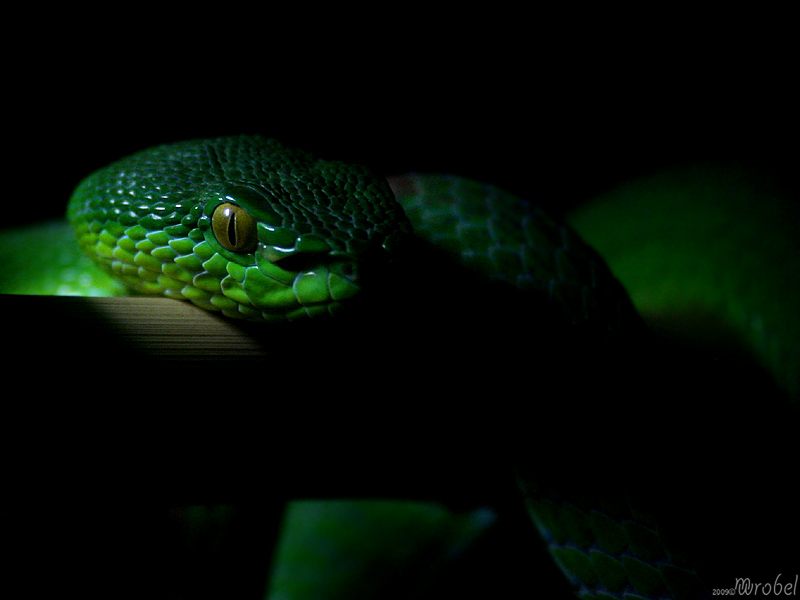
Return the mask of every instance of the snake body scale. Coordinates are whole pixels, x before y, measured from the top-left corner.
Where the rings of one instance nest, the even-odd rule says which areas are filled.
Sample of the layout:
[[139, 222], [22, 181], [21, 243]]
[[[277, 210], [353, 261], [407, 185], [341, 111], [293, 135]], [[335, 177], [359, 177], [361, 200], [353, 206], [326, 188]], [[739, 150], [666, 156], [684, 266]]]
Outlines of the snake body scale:
[[[599, 199], [572, 218], [572, 227], [495, 186], [456, 176], [413, 174], [385, 179], [360, 166], [322, 160], [258, 136], [237, 136], [157, 146], [122, 159], [88, 176], [76, 189], [66, 210], [70, 224], [56, 223], [4, 233], [0, 292], [24, 294], [161, 295], [186, 301], [227, 318], [263, 324], [357, 318], [361, 309], [371, 317], [404, 313], [408, 323], [442, 324], [451, 312], [457, 323], [491, 323], [486, 330], [520, 327], [526, 344], [552, 344], [553, 352], [530, 351], [553, 364], [573, 360], [583, 374], [627, 399], [619, 402], [601, 399], [586, 406], [584, 419], [563, 406], [539, 412], [552, 428], [510, 425], [513, 462], [530, 516], [556, 564], [580, 598], [702, 598], [721, 585], [720, 563], [741, 565], [773, 544], [771, 536], [749, 532], [744, 544], [718, 541], [736, 528], [725, 509], [714, 532], [687, 538], [684, 517], [696, 508], [702, 519], [714, 512], [710, 501], [691, 502], [677, 492], [672, 516], [662, 501], [693, 462], [705, 465], [702, 450], [677, 443], [694, 407], [677, 399], [675, 412], [632, 405], [640, 389], [616, 388], [625, 370], [658, 373], [645, 356], [656, 333], [676, 344], [705, 326], [737, 357], [743, 355], [776, 384], [768, 405], [792, 431], [800, 393], [800, 268], [796, 206], [755, 176], [722, 167], [677, 170], [634, 182]], [[556, 467], [543, 467], [526, 442], [539, 432], [547, 444], [570, 445], [591, 459], [581, 466], [562, 456]], [[653, 459], [637, 480], [635, 446]], [[773, 463], [777, 473], [796, 462], [783, 455]], [[36, 257], [8, 250], [35, 246], [43, 250]], [[624, 421], [623, 415], [641, 415], [638, 426]], [[564, 467], [576, 474], [562, 486]], [[793, 558], [773, 548], [770, 557]], [[737, 444], [735, 436], [714, 440]], [[775, 459], [767, 450], [758, 460]], [[727, 546], [723, 560], [713, 556]], [[617, 458], [604, 464], [605, 452]]]

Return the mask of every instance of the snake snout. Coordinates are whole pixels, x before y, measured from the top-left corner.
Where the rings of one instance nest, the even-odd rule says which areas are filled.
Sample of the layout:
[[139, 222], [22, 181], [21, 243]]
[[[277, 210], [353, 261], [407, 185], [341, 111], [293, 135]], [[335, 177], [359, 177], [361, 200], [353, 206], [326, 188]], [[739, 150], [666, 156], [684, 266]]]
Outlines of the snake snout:
[[[356, 261], [351, 258], [344, 258], [319, 261], [312, 266], [297, 271], [291, 286], [294, 297], [301, 306], [316, 306], [337, 304], [356, 295], [360, 291], [359, 278], [359, 271]], [[289, 266], [304, 266], [299, 259], [295, 259]]]

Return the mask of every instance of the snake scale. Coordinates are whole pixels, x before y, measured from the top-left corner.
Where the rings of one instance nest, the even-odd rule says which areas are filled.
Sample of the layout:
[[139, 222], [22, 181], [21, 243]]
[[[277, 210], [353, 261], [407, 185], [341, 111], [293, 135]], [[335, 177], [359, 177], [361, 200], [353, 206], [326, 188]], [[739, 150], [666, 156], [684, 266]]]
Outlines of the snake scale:
[[[758, 177], [720, 166], [676, 171], [633, 183], [605, 196], [574, 217], [572, 227], [498, 187], [455, 176], [413, 174], [385, 179], [363, 167], [321, 159], [258, 136], [240, 136], [160, 145], [122, 159], [88, 176], [76, 189], [68, 205], [69, 229], [63, 223], [4, 233], [2, 292], [98, 295], [161, 295], [187, 301], [228, 318], [264, 324], [368, 318], [420, 324], [434, 337], [469, 327], [516, 332], [516, 345], [505, 348], [508, 364], [536, 378], [559, 378], [557, 393], [499, 423], [507, 428], [511, 460], [529, 517], [577, 597], [594, 599], [703, 598], [745, 576], [758, 581], [792, 580], [796, 554], [778, 543], [797, 536], [793, 491], [756, 484], [740, 493], [722, 491], [748, 459], [757, 465], [742, 472], [767, 474], [781, 481], [796, 469], [788, 439], [780, 439], [789, 449], [768, 448], [768, 440], [795, 434], [800, 380], [800, 267], [795, 205]], [[752, 366], [762, 391], [758, 415], [727, 395], [710, 400], [714, 417], [703, 416], [683, 377], [677, 385], [662, 370], [685, 368], [681, 361], [664, 368], [654, 350], [664, 339], [671, 352], [686, 353], [685, 340], [704, 327], [724, 342], [711, 350], [714, 359]], [[34, 241], [51, 249], [42, 260], [7, 251]], [[751, 443], [743, 426], [775, 429]], [[713, 397], [716, 391], [703, 388], [696, 395]]]

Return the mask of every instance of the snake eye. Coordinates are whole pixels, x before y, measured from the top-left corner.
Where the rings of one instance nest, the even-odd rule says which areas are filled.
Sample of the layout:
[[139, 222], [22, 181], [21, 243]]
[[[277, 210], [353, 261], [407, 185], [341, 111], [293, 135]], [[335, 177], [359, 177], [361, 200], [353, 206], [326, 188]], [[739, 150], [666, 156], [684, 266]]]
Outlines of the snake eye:
[[231, 203], [223, 203], [214, 209], [212, 216], [212, 230], [218, 242], [226, 249], [233, 252], [242, 253], [254, 252], [257, 245], [257, 231], [256, 222], [250, 214], [239, 206]]

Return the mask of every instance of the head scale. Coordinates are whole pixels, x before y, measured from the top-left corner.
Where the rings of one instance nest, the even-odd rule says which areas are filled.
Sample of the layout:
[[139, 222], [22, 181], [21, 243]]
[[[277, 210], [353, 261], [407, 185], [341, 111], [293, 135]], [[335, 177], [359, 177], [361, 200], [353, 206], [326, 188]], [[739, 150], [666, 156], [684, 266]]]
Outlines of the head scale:
[[330, 313], [360, 289], [363, 263], [382, 262], [411, 231], [411, 227], [385, 181], [361, 166], [320, 160], [303, 151], [286, 148], [276, 141], [254, 136], [238, 136], [158, 146], [127, 157], [89, 176], [77, 187], [67, 211], [83, 248], [102, 266], [137, 291], [187, 299], [207, 309], [219, 310], [229, 316], [258, 320], [275, 320]]

